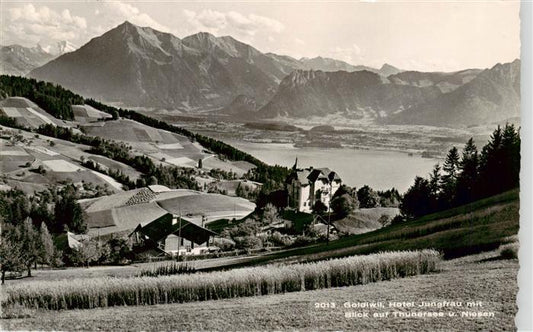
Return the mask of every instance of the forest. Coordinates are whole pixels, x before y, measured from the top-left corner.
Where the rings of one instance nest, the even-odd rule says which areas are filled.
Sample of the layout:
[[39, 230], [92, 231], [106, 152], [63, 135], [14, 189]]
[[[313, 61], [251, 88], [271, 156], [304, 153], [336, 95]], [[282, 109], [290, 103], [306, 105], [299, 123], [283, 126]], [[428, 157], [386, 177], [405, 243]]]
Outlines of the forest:
[[520, 161], [520, 146], [521, 142], [519, 130], [513, 124], [506, 124], [502, 129], [499, 125], [493, 132], [488, 143], [479, 151], [473, 139], [469, 139], [461, 152], [455, 147], [450, 149], [442, 166], [439, 164], [435, 165], [428, 178], [416, 177], [413, 184], [404, 195], [400, 207], [404, 219], [413, 219], [425, 215], [455, 207], [504, 192], [511, 189], [519, 187]]

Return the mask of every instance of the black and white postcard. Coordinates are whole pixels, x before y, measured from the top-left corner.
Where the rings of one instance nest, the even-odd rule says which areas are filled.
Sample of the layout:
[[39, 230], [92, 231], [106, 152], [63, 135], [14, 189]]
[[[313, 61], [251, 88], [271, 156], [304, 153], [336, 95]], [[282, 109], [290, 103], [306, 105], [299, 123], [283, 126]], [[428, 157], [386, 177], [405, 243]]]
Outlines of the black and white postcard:
[[521, 7], [532, 7], [519, 1], [169, 1], [147, 0], [29, 1], [7, 0], [0, 3], [0, 226], [1, 330], [92, 331], [509, 331], [526, 328], [517, 325], [519, 280], [519, 235], [524, 212], [520, 186], [524, 127], [522, 114], [524, 46], [521, 39]]

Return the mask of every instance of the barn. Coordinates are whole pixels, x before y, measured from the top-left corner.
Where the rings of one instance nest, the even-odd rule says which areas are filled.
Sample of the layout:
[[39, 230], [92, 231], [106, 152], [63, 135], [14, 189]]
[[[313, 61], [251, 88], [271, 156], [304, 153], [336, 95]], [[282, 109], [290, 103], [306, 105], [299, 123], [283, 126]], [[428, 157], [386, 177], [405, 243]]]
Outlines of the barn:
[[91, 199], [85, 199], [78, 201], [85, 213], [90, 237], [98, 237], [115, 235], [120, 236], [130, 236], [135, 243], [151, 248], [156, 248], [170, 254], [199, 254], [209, 250], [210, 239], [217, 235], [205, 227], [210, 222], [221, 219], [240, 219], [247, 216], [255, 210], [255, 204], [245, 199], [217, 194], [204, 193], [192, 190], [182, 189], [170, 189], [164, 186], [158, 185], [126, 191]]

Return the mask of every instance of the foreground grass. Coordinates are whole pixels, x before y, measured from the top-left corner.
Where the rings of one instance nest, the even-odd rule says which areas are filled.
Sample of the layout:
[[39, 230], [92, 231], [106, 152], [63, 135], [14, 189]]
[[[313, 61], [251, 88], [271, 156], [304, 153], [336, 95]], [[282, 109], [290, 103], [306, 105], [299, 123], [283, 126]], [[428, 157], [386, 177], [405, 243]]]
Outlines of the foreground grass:
[[366, 256], [358, 256], [313, 263], [282, 266], [257, 267], [220, 272], [158, 277], [120, 278], [100, 278], [80, 280], [39, 282], [22, 284], [5, 289], [4, 307], [19, 306], [28, 308], [61, 309], [78, 309], [126, 305], [148, 305], [212, 300], [227, 298], [256, 296], [362, 284], [401, 277], [423, 274], [435, 271], [441, 255], [432, 249], [417, 252], [396, 252], [382, 253]]
[[[444, 261], [438, 274], [421, 275], [370, 284], [250, 298], [241, 298], [181, 304], [118, 307], [97, 309], [60, 311], [34, 310], [30, 318], [0, 320], [0, 325], [6, 330], [102, 330], [111, 331], [138, 330], [155, 331], [186, 330], [230, 331], [273, 330], [292, 331], [296, 330], [401, 331], [515, 331], [514, 318], [517, 311], [516, 302], [518, 261], [487, 259], [496, 257], [498, 253], [484, 254]], [[495, 318], [435, 318], [431, 319], [417, 318], [390, 318], [386, 319], [362, 318], [345, 318], [343, 309], [316, 309], [313, 304], [334, 302], [342, 306], [343, 302], [408, 301], [482, 301], [480, 310], [495, 312]], [[375, 310], [381, 313], [391, 310], [389, 308]], [[453, 310], [445, 307], [444, 312]], [[405, 312], [407, 308], [396, 309]]]

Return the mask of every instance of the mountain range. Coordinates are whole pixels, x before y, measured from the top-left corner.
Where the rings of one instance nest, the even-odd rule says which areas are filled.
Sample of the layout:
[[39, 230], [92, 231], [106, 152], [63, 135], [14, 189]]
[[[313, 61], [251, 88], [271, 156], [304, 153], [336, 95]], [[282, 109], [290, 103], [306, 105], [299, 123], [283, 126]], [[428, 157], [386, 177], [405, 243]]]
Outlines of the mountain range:
[[18, 45], [0, 46], [0, 73], [2, 74], [22, 76], [25, 75], [33, 69], [43, 65], [55, 57], [52, 55], [39, 46], [31, 48], [25, 47]]
[[232, 103], [236, 97], [244, 95], [255, 100], [260, 105], [265, 104], [274, 94], [282, 79], [296, 69], [335, 70], [342, 69], [352, 71], [364, 69], [379, 70], [361, 66], [357, 67], [339, 60], [319, 57], [311, 59], [303, 58], [299, 60], [286, 56], [281, 56], [270, 53], [264, 54], [253, 47], [238, 41], [229, 36], [216, 37], [208, 33], [199, 33], [180, 39], [173, 35], [145, 27], [140, 27], [126, 22], [98, 37], [93, 39], [76, 51], [66, 54], [31, 72], [30, 77], [55, 82], [88, 96], [113, 102], [121, 102], [129, 106], [141, 106], [187, 110], [204, 109], [218, 109]]
[[519, 60], [509, 64], [501, 64], [489, 69], [468, 69], [451, 73], [404, 71], [387, 64], [378, 69], [364, 66], [355, 66], [339, 60], [320, 57], [296, 59], [288, 56], [262, 52], [229, 36], [218, 37], [202, 32], [181, 39], [171, 34], [126, 22], [94, 39], [75, 51], [64, 54], [30, 72], [31, 77], [60, 84], [85, 96], [126, 106], [174, 110], [193, 113], [211, 111], [234, 118], [274, 118], [278, 117], [297, 118], [335, 114], [354, 119], [369, 118], [377, 122], [460, 126], [486, 123], [519, 116]]
[[334, 114], [353, 119], [369, 117], [381, 123], [396, 124], [414, 124], [458, 127], [485, 124], [502, 121], [520, 116], [520, 59], [511, 63], [497, 64], [492, 68], [484, 70], [474, 69], [450, 73], [437, 73], [403, 72], [386, 77], [369, 71], [348, 72], [294, 71], [280, 83], [278, 91], [264, 107], [257, 111], [257, 117], [270, 118], [278, 117], [297, 118], [315, 116], [325, 117]]
[[67, 41], [60, 41], [55, 44], [42, 47], [39, 43], [34, 47], [26, 47], [16, 44], [0, 47], [0, 74], [23, 76], [27, 74], [32, 70], [43, 65], [53, 59], [63, 54], [75, 51], [78, 47]]

